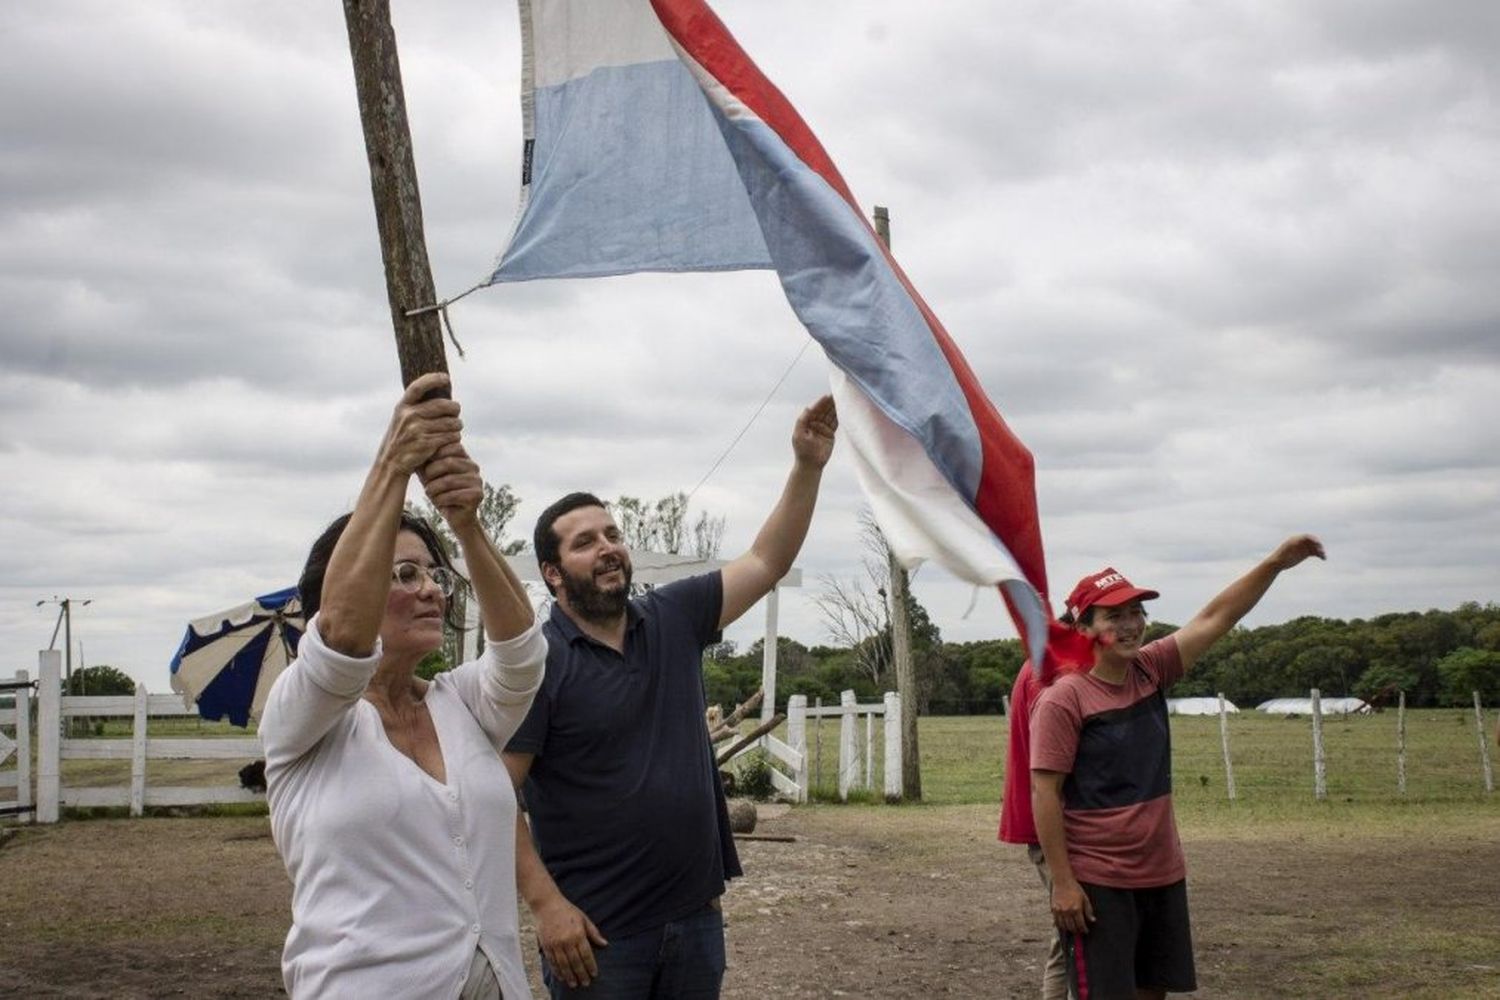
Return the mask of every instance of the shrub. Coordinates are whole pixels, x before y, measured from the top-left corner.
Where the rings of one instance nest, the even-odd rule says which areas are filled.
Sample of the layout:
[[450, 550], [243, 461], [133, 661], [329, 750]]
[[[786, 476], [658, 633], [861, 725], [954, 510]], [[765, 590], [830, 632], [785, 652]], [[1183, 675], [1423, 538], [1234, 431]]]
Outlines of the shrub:
[[759, 801], [768, 800], [774, 796], [775, 790], [771, 775], [771, 765], [763, 750], [754, 750], [740, 758], [737, 764], [736, 793], [740, 796]]

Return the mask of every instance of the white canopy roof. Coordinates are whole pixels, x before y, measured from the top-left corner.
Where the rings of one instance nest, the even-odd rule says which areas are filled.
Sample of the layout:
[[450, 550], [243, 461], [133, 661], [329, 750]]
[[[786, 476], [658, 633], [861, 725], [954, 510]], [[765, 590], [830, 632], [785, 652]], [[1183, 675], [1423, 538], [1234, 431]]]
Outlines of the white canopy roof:
[[[1217, 715], [1219, 710], [1217, 697], [1184, 697], [1167, 699], [1168, 712], [1172, 715]], [[1237, 712], [1240, 710], [1226, 698], [1225, 703], [1225, 712]]]
[[[1312, 711], [1311, 698], [1277, 698], [1266, 701], [1257, 706], [1257, 711], [1273, 714], [1289, 714], [1310, 715]], [[1372, 711], [1371, 707], [1361, 699], [1353, 697], [1324, 697], [1320, 699], [1321, 712], [1325, 715], [1336, 714], [1364, 714]]]

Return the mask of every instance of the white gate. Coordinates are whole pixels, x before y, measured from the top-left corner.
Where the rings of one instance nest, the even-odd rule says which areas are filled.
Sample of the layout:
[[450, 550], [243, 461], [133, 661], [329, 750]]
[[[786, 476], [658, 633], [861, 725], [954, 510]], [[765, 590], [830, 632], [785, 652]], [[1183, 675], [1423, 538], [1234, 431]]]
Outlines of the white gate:
[[26, 671], [18, 671], [14, 677], [0, 679], [0, 820], [16, 819], [22, 822], [30, 822], [33, 816], [31, 773], [32, 750], [31, 745], [32, 684]]
[[[840, 799], [847, 801], [850, 790], [856, 788], [873, 789], [875, 772], [874, 739], [875, 716], [883, 716], [883, 743], [884, 796], [890, 803], [900, 799], [902, 750], [899, 693], [886, 692], [880, 704], [859, 704], [851, 689], [842, 693], [840, 706], [827, 708], [808, 708], [806, 695], [793, 695], [788, 699], [787, 742], [768, 736], [764, 738], [764, 745], [772, 761], [780, 763], [787, 773], [773, 766], [771, 774], [776, 789], [796, 802], [807, 802], [813, 781], [813, 762], [808, 748], [807, 719], [840, 718], [838, 789]], [[857, 721], [864, 715], [863, 765], [857, 737]]]

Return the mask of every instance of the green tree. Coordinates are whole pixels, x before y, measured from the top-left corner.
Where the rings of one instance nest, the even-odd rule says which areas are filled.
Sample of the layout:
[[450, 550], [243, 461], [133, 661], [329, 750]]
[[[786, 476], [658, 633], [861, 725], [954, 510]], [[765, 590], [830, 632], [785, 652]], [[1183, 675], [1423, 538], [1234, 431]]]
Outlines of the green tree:
[[124, 672], [110, 665], [96, 665], [74, 671], [69, 678], [64, 693], [71, 696], [85, 695], [90, 696], [110, 696], [133, 695], [136, 688], [136, 681]]
[[1478, 691], [1482, 702], [1491, 704], [1500, 701], [1500, 652], [1462, 647], [1441, 658], [1437, 664], [1437, 671], [1442, 680], [1444, 701], [1451, 705], [1466, 705], [1472, 702], [1473, 692]]
[[1388, 662], [1381, 662], [1368, 667], [1361, 675], [1354, 688], [1355, 695], [1368, 700], [1377, 695], [1390, 691], [1411, 693], [1418, 685], [1418, 674], [1415, 669]]
[[[481, 499], [477, 509], [478, 518], [486, 533], [505, 556], [514, 555], [524, 550], [526, 543], [520, 539], [506, 540], [507, 531], [521, 500], [506, 483], [497, 487], [485, 482]], [[455, 560], [460, 556], [459, 548], [445, 520], [425, 496], [418, 502], [405, 504], [406, 512], [426, 523], [438, 538], [448, 558]], [[429, 657], [419, 668], [427, 678], [465, 660], [465, 631], [445, 625], [441, 664]], [[466, 619], [469, 588], [467, 580], [462, 580], [450, 599], [451, 617], [461, 622]], [[482, 652], [484, 637], [482, 622], [473, 629], [473, 655], [477, 657]]]

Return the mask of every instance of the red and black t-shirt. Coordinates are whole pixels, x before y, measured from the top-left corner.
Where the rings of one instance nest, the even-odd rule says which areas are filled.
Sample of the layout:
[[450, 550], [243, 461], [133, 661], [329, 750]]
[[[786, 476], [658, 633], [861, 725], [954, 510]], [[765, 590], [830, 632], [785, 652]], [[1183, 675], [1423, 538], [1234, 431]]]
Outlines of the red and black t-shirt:
[[1063, 788], [1064, 815], [1069, 861], [1079, 882], [1119, 888], [1144, 888], [1171, 884], [1185, 878], [1185, 863], [1172, 809], [1170, 737], [1164, 691], [1184, 673], [1175, 640], [1169, 636], [1141, 648], [1121, 684], [1113, 684], [1086, 673], [1063, 676], [1038, 696], [1031, 721], [1031, 769], [1067, 773]]

